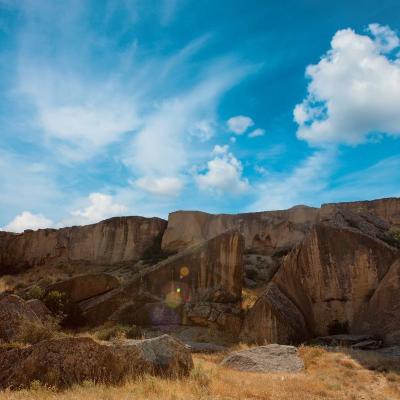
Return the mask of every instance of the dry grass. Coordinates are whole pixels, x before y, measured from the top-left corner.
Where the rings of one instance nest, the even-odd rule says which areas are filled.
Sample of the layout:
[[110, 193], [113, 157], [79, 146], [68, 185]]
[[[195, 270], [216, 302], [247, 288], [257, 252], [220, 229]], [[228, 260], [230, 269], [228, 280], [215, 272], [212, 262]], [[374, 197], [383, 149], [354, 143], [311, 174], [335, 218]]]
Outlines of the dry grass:
[[245, 399], [260, 400], [359, 400], [391, 400], [400, 399], [400, 372], [381, 372], [368, 370], [363, 364], [385, 362], [375, 356], [373, 361], [363, 359], [370, 357], [369, 353], [351, 354], [343, 352], [328, 352], [320, 348], [302, 347], [300, 353], [305, 362], [306, 368], [305, 372], [295, 375], [279, 373], [271, 374], [245, 373], [220, 367], [218, 363], [222, 357], [221, 355], [198, 355], [194, 356], [195, 366], [190, 377], [182, 380], [170, 380], [146, 376], [134, 381], [128, 382], [121, 386], [109, 386], [97, 385], [87, 382], [63, 392], [57, 392], [42, 387], [34, 382], [30, 390], [0, 392], [0, 400], [69, 400], [150, 400], [154, 399], [177, 400]]

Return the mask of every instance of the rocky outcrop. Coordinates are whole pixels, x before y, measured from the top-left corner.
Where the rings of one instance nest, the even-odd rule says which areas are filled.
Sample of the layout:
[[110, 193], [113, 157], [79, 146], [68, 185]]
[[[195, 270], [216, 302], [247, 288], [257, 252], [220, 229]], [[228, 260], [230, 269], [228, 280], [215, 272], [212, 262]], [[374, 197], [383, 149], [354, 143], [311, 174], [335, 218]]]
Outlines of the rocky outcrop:
[[265, 373], [274, 372], [281, 372], [296, 373], [302, 371], [304, 368], [303, 360], [299, 357], [297, 347], [274, 344], [262, 346], [232, 353], [225, 358], [220, 365], [241, 371]]
[[0, 349], [0, 388], [16, 388], [29, 387], [32, 381], [38, 381], [42, 384], [60, 388], [64, 388], [87, 380], [102, 383], [119, 383], [128, 378], [135, 377], [146, 373], [174, 377], [187, 375], [193, 367], [193, 361], [189, 350], [180, 342], [166, 334], [157, 338], [137, 341], [127, 341], [120, 344], [109, 344], [99, 343], [90, 338], [79, 337], [48, 340], [26, 348]]
[[103, 295], [80, 304], [84, 315], [91, 323], [97, 324], [114, 315], [118, 315], [124, 305], [130, 303], [132, 307], [132, 322], [140, 324], [160, 324], [171, 323], [171, 319], [179, 322], [184, 320], [184, 304], [204, 302], [233, 304], [239, 302], [241, 298], [243, 267], [243, 238], [238, 232], [227, 232], [201, 244], [189, 248], [153, 266], [147, 268], [138, 273], [120, 290], [115, 290]]
[[42, 229], [35, 231], [26, 231], [21, 234], [16, 234], [1, 232], [0, 239], [0, 274], [19, 272], [36, 265], [48, 264], [81, 263], [87, 265], [112, 265], [136, 261], [144, 256], [147, 250], [158, 246], [167, 223], [166, 221], [158, 218], [130, 217], [115, 217], [92, 225], [80, 226], [58, 229]]
[[400, 228], [400, 198], [385, 198], [376, 200], [368, 201], [363, 201], [349, 202], [337, 203], [323, 204], [321, 207], [322, 210], [333, 207], [338, 207], [344, 208], [356, 213], [364, 213], [374, 214], [394, 227]]
[[79, 302], [105, 293], [120, 287], [120, 281], [115, 277], [106, 273], [93, 273], [91, 274], [79, 275], [47, 286], [46, 293], [53, 291], [58, 291], [67, 295], [68, 299], [74, 302]]
[[179, 211], [171, 213], [168, 220], [168, 226], [162, 240], [162, 248], [167, 251], [178, 251], [212, 238], [228, 230], [236, 230], [241, 233], [244, 238], [246, 251], [261, 254], [270, 255], [282, 251], [286, 251], [302, 240], [309, 226], [316, 221], [318, 214], [318, 209], [304, 206], [297, 206], [288, 210], [259, 212], [232, 215], [228, 214], [219, 214], [215, 215], [197, 211]]
[[26, 305], [30, 307], [34, 312], [39, 319], [43, 322], [48, 322], [53, 316], [51, 312], [47, 307], [41, 300], [37, 299], [31, 299], [26, 301]]
[[[300, 341], [312, 337], [337, 333], [354, 332], [359, 330], [358, 318], [388, 272], [399, 250], [385, 241], [386, 228], [383, 221], [376, 221], [368, 215], [355, 214], [350, 211], [338, 209], [324, 222], [315, 225], [300, 245], [291, 251], [274, 277], [272, 282], [278, 290], [273, 290], [271, 285], [265, 295], [258, 300], [246, 319], [244, 326], [253, 329], [252, 336], [259, 340], [263, 338], [288, 344], [293, 333], [297, 332], [297, 340]], [[300, 314], [305, 322], [305, 330], [301, 321]], [[259, 326], [254, 322], [258, 320], [263, 321]]]
[[308, 331], [305, 320], [301, 312], [291, 300], [283, 294], [280, 290], [274, 283], [270, 283], [263, 294], [249, 311], [246, 316], [241, 334], [244, 341], [253, 342], [260, 344], [266, 343], [298, 343], [308, 336]]
[[23, 324], [27, 322], [36, 323], [40, 324], [40, 320], [31, 307], [21, 298], [15, 295], [8, 295], [0, 298], [0, 341], [2, 340], [7, 342], [11, 342], [17, 340], [21, 332]]
[[361, 312], [357, 319], [357, 330], [361, 332], [368, 332], [379, 336], [383, 338], [387, 344], [400, 344], [400, 259], [397, 259], [391, 266], [370, 299], [363, 312]]

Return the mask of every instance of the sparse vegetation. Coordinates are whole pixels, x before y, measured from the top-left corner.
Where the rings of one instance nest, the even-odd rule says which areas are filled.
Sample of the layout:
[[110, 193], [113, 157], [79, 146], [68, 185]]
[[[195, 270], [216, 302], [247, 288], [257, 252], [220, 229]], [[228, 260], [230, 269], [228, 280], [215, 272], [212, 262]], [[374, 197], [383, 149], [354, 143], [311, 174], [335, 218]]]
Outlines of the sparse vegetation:
[[62, 334], [61, 333], [58, 324], [54, 321], [50, 320], [44, 323], [25, 321], [21, 324], [19, 337], [18, 338], [18, 342], [26, 344], [34, 344], [44, 340], [51, 339]]
[[108, 341], [112, 340], [131, 339], [139, 339], [143, 338], [143, 334], [139, 326], [134, 325], [128, 326], [119, 325], [115, 325], [111, 327], [106, 327], [97, 331], [94, 336], [100, 340], [104, 340]]
[[305, 362], [306, 370], [299, 374], [276, 373], [262, 374], [241, 372], [224, 368], [217, 364], [225, 354], [211, 355], [194, 355], [195, 368], [187, 379], [165, 379], [146, 375], [135, 380], [127, 382], [120, 386], [112, 386], [100, 385], [87, 381], [68, 390], [59, 392], [42, 386], [37, 382], [33, 382], [29, 390], [11, 391], [7, 390], [0, 393], [0, 400], [96, 400], [100, 399], [170, 400], [226, 400], [240, 399], [279, 400], [391, 400], [400, 399], [400, 373], [392, 370], [385, 372], [373, 371], [368, 368], [378, 364], [384, 364], [388, 361], [372, 352], [360, 352], [346, 351], [330, 352], [322, 348], [305, 346], [300, 348], [300, 353]]
[[394, 239], [400, 242], [400, 228], [393, 228], [391, 231], [391, 233]]

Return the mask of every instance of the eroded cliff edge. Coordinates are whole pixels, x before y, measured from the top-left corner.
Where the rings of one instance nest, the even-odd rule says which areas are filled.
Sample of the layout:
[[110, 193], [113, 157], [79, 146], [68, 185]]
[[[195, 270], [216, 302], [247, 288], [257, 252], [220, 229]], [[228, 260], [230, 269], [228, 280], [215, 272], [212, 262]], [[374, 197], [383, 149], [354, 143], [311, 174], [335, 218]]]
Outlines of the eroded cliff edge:
[[[61, 266], [80, 265], [84, 272], [86, 267], [123, 278], [120, 286], [102, 288], [97, 295], [77, 303], [89, 323], [94, 324], [118, 320], [119, 313], [128, 307], [135, 323], [143, 325], [166, 324], [189, 324], [227, 330], [246, 341], [292, 343], [335, 331], [348, 332], [370, 332], [381, 336], [389, 343], [400, 342], [399, 268], [400, 228], [400, 199], [391, 198], [371, 201], [323, 205], [319, 208], [297, 206], [287, 210], [239, 214], [212, 214], [196, 211], [178, 211], [170, 214], [168, 222], [158, 218], [126, 217], [114, 218], [88, 226], [30, 231], [19, 234], [0, 232], [0, 275], [24, 272], [34, 268], [38, 271], [49, 265]], [[254, 300], [247, 305], [249, 292]], [[171, 308], [171, 296], [176, 304]]]

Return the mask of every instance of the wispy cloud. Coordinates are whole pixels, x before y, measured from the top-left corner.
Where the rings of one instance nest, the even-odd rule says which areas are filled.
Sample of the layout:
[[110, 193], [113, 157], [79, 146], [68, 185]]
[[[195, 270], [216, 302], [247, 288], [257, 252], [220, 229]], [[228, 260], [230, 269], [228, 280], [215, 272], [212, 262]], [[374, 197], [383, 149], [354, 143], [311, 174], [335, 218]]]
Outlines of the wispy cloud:
[[292, 171], [286, 174], [280, 174], [268, 175], [265, 182], [259, 185], [256, 189], [258, 196], [257, 200], [247, 209], [252, 211], [259, 210], [264, 210], [285, 209], [298, 204], [308, 204], [317, 205], [319, 198], [328, 187], [335, 163], [336, 155], [336, 151], [330, 148], [329, 150], [317, 151], [303, 161]]

